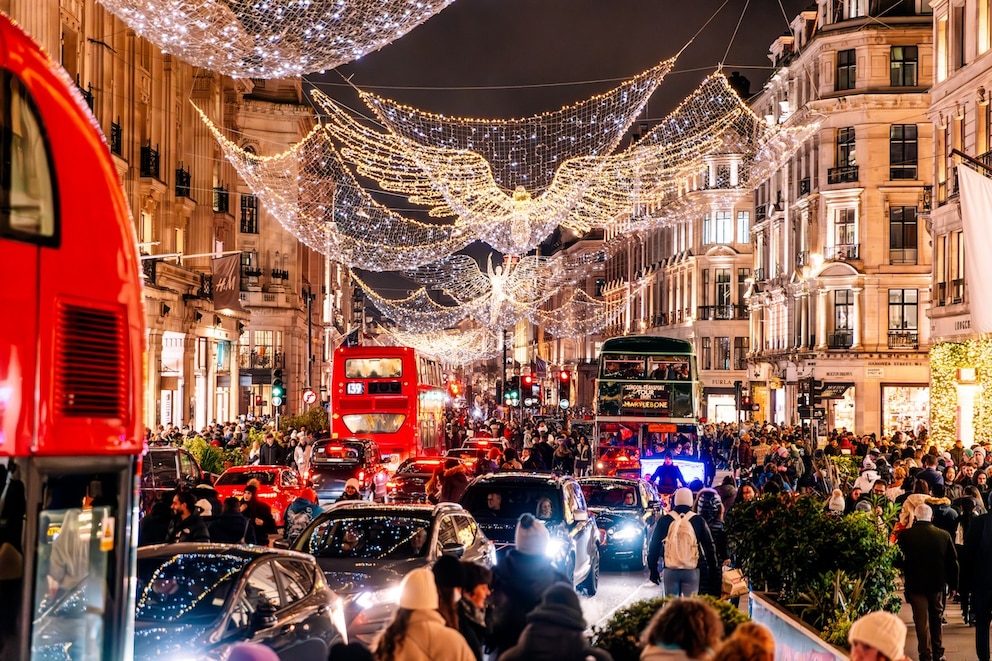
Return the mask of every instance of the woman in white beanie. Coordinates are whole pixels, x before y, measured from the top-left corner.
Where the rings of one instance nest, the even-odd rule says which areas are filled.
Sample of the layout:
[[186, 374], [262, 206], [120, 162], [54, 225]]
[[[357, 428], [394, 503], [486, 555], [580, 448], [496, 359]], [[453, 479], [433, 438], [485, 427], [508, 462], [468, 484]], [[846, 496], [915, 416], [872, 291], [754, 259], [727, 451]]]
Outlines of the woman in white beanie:
[[434, 576], [429, 568], [417, 568], [407, 574], [401, 583], [398, 609], [392, 621], [382, 633], [376, 642], [374, 654], [377, 661], [475, 661], [475, 657], [463, 636], [455, 629], [447, 627], [444, 619], [438, 611], [439, 599]]
[[907, 627], [897, 615], [883, 611], [877, 611], [868, 614], [855, 621], [849, 630], [848, 639], [851, 649], [850, 661], [906, 661], [905, 646]]
[[827, 503], [827, 510], [839, 516], [844, 514], [846, 507], [846, 502], [842, 491], [835, 488], [832, 493]]

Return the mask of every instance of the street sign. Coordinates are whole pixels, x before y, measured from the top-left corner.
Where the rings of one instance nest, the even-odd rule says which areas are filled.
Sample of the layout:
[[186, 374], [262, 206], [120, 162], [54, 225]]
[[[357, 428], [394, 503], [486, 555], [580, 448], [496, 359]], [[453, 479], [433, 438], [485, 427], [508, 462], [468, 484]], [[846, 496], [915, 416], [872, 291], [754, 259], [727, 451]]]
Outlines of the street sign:
[[309, 406], [315, 403], [317, 399], [317, 394], [314, 390], [310, 389], [305, 389], [303, 392], [303, 403]]
[[564, 398], [559, 400], [559, 406], [562, 410], [566, 410], [569, 408], [570, 404], [569, 400]]
[[278, 396], [274, 396], [276, 397], [272, 397], [272, 404], [274, 407], [278, 407], [282, 405], [283, 403], [283, 398]]

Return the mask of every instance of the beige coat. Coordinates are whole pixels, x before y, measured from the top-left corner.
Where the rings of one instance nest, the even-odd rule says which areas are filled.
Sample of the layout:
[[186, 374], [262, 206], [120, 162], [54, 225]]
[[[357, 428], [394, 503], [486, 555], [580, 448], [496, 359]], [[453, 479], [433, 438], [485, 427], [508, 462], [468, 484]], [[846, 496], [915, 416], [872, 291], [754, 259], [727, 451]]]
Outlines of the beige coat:
[[457, 630], [447, 627], [440, 613], [434, 610], [416, 610], [411, 614], [406, 635], [396, 651], [393, 661], [475, 661], [475, 657], [464, 638]]

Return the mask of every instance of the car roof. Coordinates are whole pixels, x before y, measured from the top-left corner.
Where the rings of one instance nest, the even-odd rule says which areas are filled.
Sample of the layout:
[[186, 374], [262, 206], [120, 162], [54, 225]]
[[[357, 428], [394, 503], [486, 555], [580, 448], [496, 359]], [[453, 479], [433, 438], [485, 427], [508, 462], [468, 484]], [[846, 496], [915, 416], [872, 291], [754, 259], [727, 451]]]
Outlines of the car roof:
[[330, 518], [330, 515], [348, 512], [365, 512], [384, 515], [393, 515], [402, 514], [433, 517], [435, 513], [448, 512], [469, 513], [458, 504], [454, 503], [442, 503], [437, 505], [413, 503], [394, 504], [372, 503], [364, 501], [343, 501], [328, 506], [317, 518]]
[[642, 481], [640, 478], [632, 478], [617, 476], [585, 476], [577, 479], [580, 484], [595, 483], [618, 483], [631, 485], [638, 484]]
[[177, 555], [230, 555], [252, 561], [265, 556], [276, 556], [287, 557], [299, 560], [313, 560], [310, 555], [273, 547], [253, 545], [243, 545], [220, 543], [188, 543], [161, 544], [139, 547], [137, 551], [138, 559], [173, 557]]
[[272, 472], [286, 470], [296, 470], [284, 465], [257, 464], [257, 465], [232, 466], [224, 471], [226, 473], [251, 472]]
[[344, 438], [320, 438], [313, 443], [325, 445], [332, 444], [355, 443], [368, 444], [375, 442], [371, 439], [355, 437], [346, 437]]
[[476, 478], [471, 484], [501, 484], [524, 483], [532, 484], [537, 483], [542, 483], [552, 485], [556, 485], [562, 482], [570, 481], [572, 477], [559, 475], [548, 472], [533, 472], [533, 473], [514, 471], [515, 472], [497, 473], [490, 473]]

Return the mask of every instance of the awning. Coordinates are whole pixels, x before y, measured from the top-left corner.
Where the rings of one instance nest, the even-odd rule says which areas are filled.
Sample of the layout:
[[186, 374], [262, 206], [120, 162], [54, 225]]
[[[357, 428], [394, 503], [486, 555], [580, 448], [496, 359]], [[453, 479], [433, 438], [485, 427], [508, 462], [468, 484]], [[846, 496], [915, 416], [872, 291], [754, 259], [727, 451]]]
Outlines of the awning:
[[837, 383], [826, 383], [817, 395], [823, 399], [839, 399], [843, 398], [848, 389], [854, 386], [854, 382], [841, 382]]

